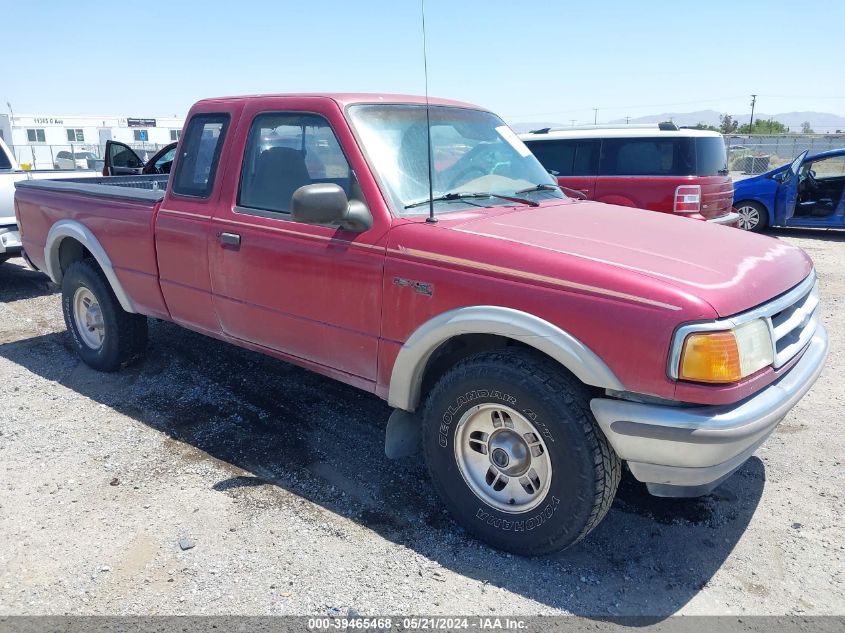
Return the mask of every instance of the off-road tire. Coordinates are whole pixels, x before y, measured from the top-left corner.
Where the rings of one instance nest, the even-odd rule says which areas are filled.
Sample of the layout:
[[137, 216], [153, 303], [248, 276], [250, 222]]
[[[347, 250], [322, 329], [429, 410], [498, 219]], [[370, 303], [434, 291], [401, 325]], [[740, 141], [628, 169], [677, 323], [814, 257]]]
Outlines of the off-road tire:
[[[479, 354], [461, 361], [437, 382], [426, 401], [423, 414], [423, 448], [434, 487], [455, 519], [471, 534], [496, 548], [521, 555], [545, 555], [567, 548], [582, 539], [599, 524], [611, 506], [621, 476], [621, 462], [598, 427], [589, 408], [589, 393], [585, 386], [555, 362], [528, 349], [510, 348]], [[539, 507], [520, 513], [504, 512], [489, 504], [472, 490], [461, 473], [455, 451], [458, 424], [465, 412], [482, 403], [505, 405], [530, 420], [542, 434], [552, 465], [551, 484]]]
[[[72, 263], [62, 278], [62, 305], [65, 322], [75, 348], [84, 362], [94, 369], [104, 372], [112, 372], [137, 360], [142, 356], [147, 344], [147, 320], [143, 315], [128, 313], [122, 308], [104, 274], [95, 261], [88, 259]], [[79, 326], [75, 321], [72, 302], [76, 291], [81, 287], [86, 287], [96, 298], [102, 312], [104, 327], [104, 334], [101, 346], [97, 349], [93, 349], [80, 339]]]

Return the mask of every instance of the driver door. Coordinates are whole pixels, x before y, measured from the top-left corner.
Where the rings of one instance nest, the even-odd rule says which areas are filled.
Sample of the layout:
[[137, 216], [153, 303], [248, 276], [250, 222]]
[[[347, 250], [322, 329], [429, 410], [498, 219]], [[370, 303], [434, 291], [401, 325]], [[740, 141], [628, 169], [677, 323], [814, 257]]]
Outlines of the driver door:
[[118, 141], [107, 140], [105, 150], [104, 175], [108, 176], [127, 175], [133, 175], [141, 173], [144, 163], [138, 155], [127, 145]]
[[809, 151], [804, 151], [793, 161], [788, 170], [784, 172], [785, 176], [778, 187], [775, 200], [775, 225], [785, 225], [788, 220], [793, 217], [797, 203], [799, 179], [798, 174], [801, 166]]

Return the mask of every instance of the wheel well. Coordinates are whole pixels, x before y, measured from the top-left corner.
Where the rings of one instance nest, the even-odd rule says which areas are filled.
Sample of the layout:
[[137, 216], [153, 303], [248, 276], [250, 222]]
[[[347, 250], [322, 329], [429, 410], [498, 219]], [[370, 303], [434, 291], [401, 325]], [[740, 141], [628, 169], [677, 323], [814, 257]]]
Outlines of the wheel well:
[[520, 341], [503, 336], [488, 334], [464, 334], [451, 338], [440, 345], [431, 355], [426, 364], [421, 385], [421, 400], [423, 400], [440, 378], [458, 363], [464, 359], [482, 352], [511, 347], [517, 347], [531, 350], [539, 356], [547, 358], [558, 364], [563, 371], [568, 371], [564, 366], [547, 354]]
[[65, 237], [59, 245], [59, 261], [60, 269], [63, 276], [71, 264], [80, 261], [87, 259], [96, 260], [92, 254], [82, 243], [71, 237]]

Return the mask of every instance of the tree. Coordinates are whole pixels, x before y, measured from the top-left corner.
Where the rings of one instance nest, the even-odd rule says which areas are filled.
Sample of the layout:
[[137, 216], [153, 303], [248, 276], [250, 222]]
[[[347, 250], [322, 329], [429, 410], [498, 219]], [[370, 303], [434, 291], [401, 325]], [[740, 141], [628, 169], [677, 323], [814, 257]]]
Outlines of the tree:
[[782, 123], [772, 119], [762, 120], [758, 119], [754, 121], [753, 127], [748, 124], [740, 125], [737, 132], [741, 134], [761, 134], [765, 135], [780, 134], [785, 134], [788, 130], [786, 126]]
[[811, 127], [810, 121], [806, 121], [802, 123], [801, 128], [801, 132], [804, 134], [812, 134], [816, 133], [814, 131]]
[[720, 130], [714, 126], [706, 124], [702, 122], [700, 122], [693, 126], [688, 126], [692, 129], [703, 130], [716, 131]]
[[728, 134], [735, 133], [739, 127], [739, 123], [733, 119], [731, 115], [726, 113], [726, 114], [720, 116], [720, 124], [719, 131], [723, 134]]

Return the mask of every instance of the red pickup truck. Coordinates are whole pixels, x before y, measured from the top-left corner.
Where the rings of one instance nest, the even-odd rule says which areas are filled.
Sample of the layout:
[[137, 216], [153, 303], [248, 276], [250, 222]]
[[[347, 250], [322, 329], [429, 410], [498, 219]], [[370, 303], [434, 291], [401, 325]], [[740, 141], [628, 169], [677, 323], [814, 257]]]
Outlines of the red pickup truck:
[[32, 263], [61, 285], [66, 323], [82, 360], [98, 370], [113, 371], [139, 357], [145, 348], [147, 316], [173, 321], [190, 329], [286, 360], [379, 395], [397, 410], [388, 423], [388, 446], [394, 454], [420, 436], [434, 486], [465, 529], [497, 547], [521, 554], [544, 554], [575, 543], [599, 523], [613, 500], [623, 463], [658, 496], [692, 496], [706, 493], [746, 461], [820, 374], [829, 344], [818, 315], [818, 288], [812, 262], [802, 250], [771, 238], [656, 213], [567, 198], [515, 134], [494, 114], [469, 104], [420, 98], [390, 95], [281, 95], [209, 99], [191, 109], [170, 175], [18, 182], [15, 202], [25, 251]]

